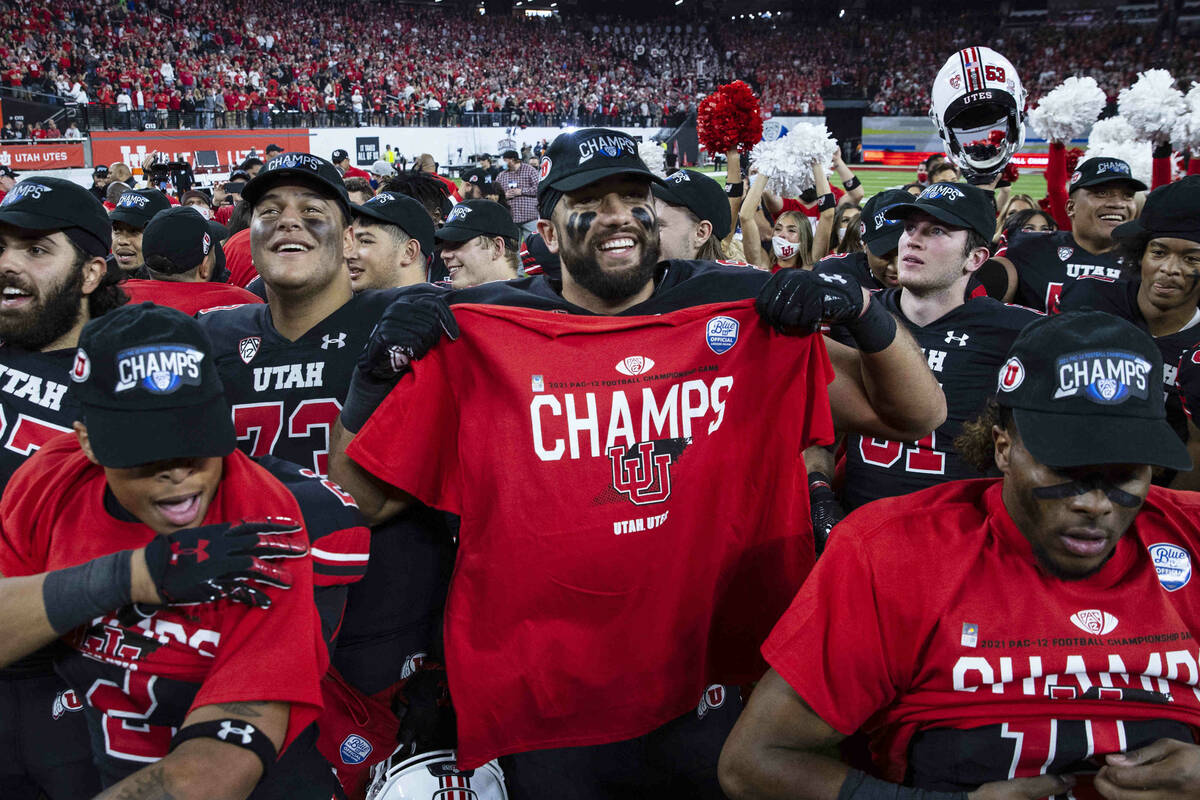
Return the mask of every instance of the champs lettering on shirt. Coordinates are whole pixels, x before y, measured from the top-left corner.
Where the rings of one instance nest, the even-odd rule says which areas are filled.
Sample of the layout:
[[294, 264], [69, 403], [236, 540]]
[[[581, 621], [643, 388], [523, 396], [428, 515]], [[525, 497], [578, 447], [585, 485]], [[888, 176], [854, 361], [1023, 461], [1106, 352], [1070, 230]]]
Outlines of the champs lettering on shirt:
[[877, 294], [874, 298], [904, 323], [924, 353], [929, 367], [941, 385], [947, 401], [947, 417], [944, 423], [920, 441], [903, 443], [854, 434], [847, 435], [843, 500], [850, 510], [879, 498], [905, 494], [951, 480], [981, 477], [980, 473], [962, 458], [954, 444], [965, 423], [976, 418], [996, 391], [996, 377], [1012, 344], [1023, 327], [1040, 315], [1029, 309], [1004, 304], [986, 296], [969, 300], [928, 325], [918, 326], [906, 319], [900, 306], [900, 289], [890, 289]]
[[1019, 233], [995, 255], [1008, 258], [1016, 268], [1019, 284], [1013, 303], [1057, 314], [1061, 295], [1078, 279], [1084, 277], [1115, 279], [1122, 277], [1122, 261], [1114, 251], [1094, 255], [1077, 244], [1069, 231], [1060, 231], [1051, 233]]
[[[456, 304], [453, 311], [463, 335], [420, 360], [358, 434], [347, 451], [361, 466], [427, 504], [461, 515], [460, 547], [446, 610], [446, 657], [459, 722], [458, 763], [469, 769], [503, 753], [616, 741], [643, 734], [686, 712], [706, 685], [754, 679], [762, 673], [756, 651], [767, 628], [811, 567], [814, 558], [802, 450], [833, 438], [827, 386], [833, 374], [820, 336], [782, 337], [760, 321], [750, 299], [684, 308], [656, 316], [588, 317], [508, 306]], [[776, 410], [767, 426], [763, 409]]]
[[[841, 732], [867, 731], [878, 768], [891, 781], [910, 779], [917, 788], [955, 791], [975, 789], [980, 783], [1052, 772], [1095, 772], [1104, 754], [1136, 749], [1163, 737], [1191, 741], [1200, 725], [1200, 586], [1193, 574], [1200, 541], [1195, 527], [1200, 501], [1193, 494], [1154, 488], [1110, 559], [1092, 576], [1067, 582], [1046, 572], [1003, 505], [1000, 479], [951, 482], [908, 496], [883, 500], [844, 519], [810, 578], [762, 648], [767, 659], [820, 717]], [[1093, 797], [1083, 785], [1076, 785], [1074, 795]]]

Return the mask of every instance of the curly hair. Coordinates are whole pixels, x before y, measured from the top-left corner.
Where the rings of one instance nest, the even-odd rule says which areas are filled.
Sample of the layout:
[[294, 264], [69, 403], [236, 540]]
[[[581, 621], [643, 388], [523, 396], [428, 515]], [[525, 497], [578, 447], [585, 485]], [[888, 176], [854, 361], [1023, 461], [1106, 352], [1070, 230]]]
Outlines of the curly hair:
[[977, 418], [964, 423], [961, 434], [955, 438], [953, 444], [965, 461], [982, 473], [987, 474], [996, 472], [994, 443], [992, 430], [996, 426], [1011, 431], [1015, 430], [1011, 409], [999, 405], [995, 400], [991, 399]]

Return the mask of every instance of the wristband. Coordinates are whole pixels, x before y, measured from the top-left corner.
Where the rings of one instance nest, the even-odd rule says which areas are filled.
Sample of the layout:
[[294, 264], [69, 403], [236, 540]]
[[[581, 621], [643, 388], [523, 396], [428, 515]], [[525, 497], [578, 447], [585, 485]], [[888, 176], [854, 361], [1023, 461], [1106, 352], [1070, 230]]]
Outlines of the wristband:
[[837, 800], [967, 800], [968, 792], [945, 792], [931, 791], [908, 787], [874, 778], [857, 769], [851, 769], [839, 790]]
[[818, 211], [822, 212], [828, 210], [833, 210], [836, 206], [836, 198], [832, 192], [821, 195], [817, 200], [817, 205]]
[[1161, 159], [1170, 158], [1172, 151], [1172, 144], [1168, 141], [1155, 145], [1152, 151], [1152, 159]]
[[861, 186], [861, 180], [856, 176], [852, 175], [852, 177], [846, 181], [844, 181], [842, 185], [847, 191], [851, 191]]
[[832, 488], [828, 477], [820, 471], [809, 473], [808, 480], [808, 484], [811, 492], [820, 488], [831, 489]]
[[394, 381], [381, 381], [359, 370], [356, 370], [349, 387], [340, 416], [340, 420], [344, 429], [351, 433], [357, 433], [396, 385]]
[[100, 615], [115, 611], [131, 603], [131, 561], [133, 550], [124, 550], [94, 559], [76, 566], [49, 572], [43, 582], [43, 604], [48, 621], [56, 634], [61, 635]]
[[878, 302], [871, 301], [864, 312], [855, 320], [845, 323], [844, 326], [850, 334], [861, 352], [869, 354], [879, 352], [890, 346], [896, 337], [897, 325], [895, 318]]
[[738, 182], [733, 184], [726, 184], [725, 188], [725, 192], [729, 198], [742, 197], [744, 190], [744, 186], [743, 182]]
[[263, 770], [260, 782], [278, 758], [276, 748], [267, 735], [250, 723], [240, 719], [223, 719], [192, 724], [179, 730], [171, 740], [169, 751], [174, 751], [179, 745], [188, 740], [198, 738], [210, 738], [251, 751], [262, 761]]

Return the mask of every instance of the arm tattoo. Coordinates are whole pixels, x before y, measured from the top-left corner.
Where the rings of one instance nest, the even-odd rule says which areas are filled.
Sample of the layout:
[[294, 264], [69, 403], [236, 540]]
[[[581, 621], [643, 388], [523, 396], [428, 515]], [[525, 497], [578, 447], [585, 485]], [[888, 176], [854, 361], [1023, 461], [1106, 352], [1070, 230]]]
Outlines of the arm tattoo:
[[216, 704], [216, 707], [231, 714], [237, 715], [244, 718], [256, 718], [262, 716], [261, 711], [268, 703], [265, 701], [246, 701], [244, 702], [234, 702], [230, 703]]
[[97, 797], [96, 800], [177, 800], [177, 796], [170, 791], [168, 785], [168, 778], [161, 764], [157, 763], [146, 767], [122, 781]]

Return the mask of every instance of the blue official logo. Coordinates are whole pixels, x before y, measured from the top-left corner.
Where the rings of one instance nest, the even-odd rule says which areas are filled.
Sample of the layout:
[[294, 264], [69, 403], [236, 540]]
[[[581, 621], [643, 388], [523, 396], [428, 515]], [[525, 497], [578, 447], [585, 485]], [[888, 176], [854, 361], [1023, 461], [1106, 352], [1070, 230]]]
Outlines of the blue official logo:
[[728, 316], [718, 316], [709, 320], [706, 327], [706, 341], [711, 350], [718, 355], [724, 354], [736, 344], [740, 326], [738, 321]]
[[371, 753], [373, 748], [369, 742], [361, 736], [356, 734], [351, 734], [341, 743], [339, 751], [341, 759], [345, 764], [354, 765], [363, 763]]
[[1175, 545], [1164, 543], [1160, 543], [1147, 547], [1161, 585], [1169, 592], [1173, 592], [1185, 586], [1190, 580], [1192, 568], [1189, 552], [1185, 549]]

